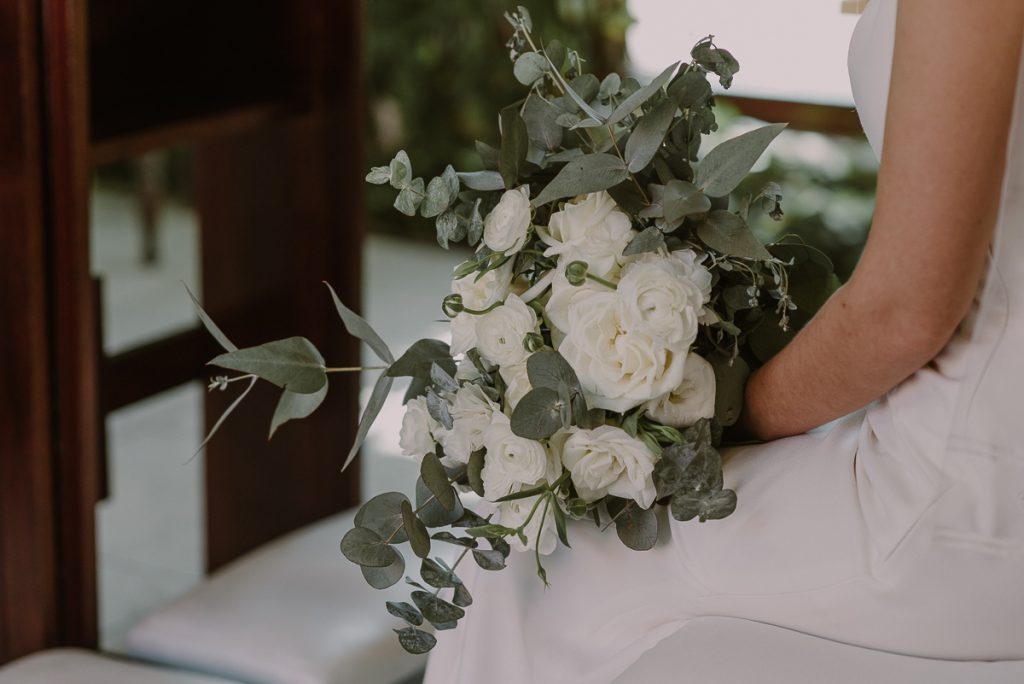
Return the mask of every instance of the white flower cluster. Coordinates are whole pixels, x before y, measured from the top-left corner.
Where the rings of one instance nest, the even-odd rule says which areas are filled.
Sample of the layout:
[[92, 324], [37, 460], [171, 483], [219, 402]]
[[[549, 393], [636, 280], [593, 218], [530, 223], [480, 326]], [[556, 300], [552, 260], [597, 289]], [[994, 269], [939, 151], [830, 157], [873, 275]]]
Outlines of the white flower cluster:
[[[451, 286], [462, 307], [451, 316], [452, 355], [478, 354], [481, 363], [494, 370], [497, 391], [490, 395], [480, 383], [462, 382], [449, 398], [450, 429], [433, 417], [424, 397], [409, 400], [399, 440], [404, 454], [421, 457], [442, 447], [446, 467], [469, 463], [472, 453], [485, 450], [481, 476], [485, 499], [492, 500], [559, 480], [566, 472], [579, 498], [589, 505], [609, 495], [631, 500], [648, 509], [656, 498], [652, 475], [658, 456], [644, 441], [620, 427], [622, 415], [635, 411], [662, 425], [682, 429], [714, 414], [715, 378], [710, 364], [691, 350], [702, 323], [706, 323], [713, 276], [702, 264], [704, 256], [691, 249], [665, 249], [624, 257], [624, 249], [636, 236], [630, 220], [606, 191], [571, 200], [549, 217], [547, 226], [534, 226], [527, 187], [506, 191], [484, 220], [483, 243], [492, 254], [515, 255], [534, 244], [535, 257], [555, 266], [529, 282], [514, 270], [512, 258], [493, 269], [456, 279]], [[604, 409], [621, 417], [589, 430], [572, 425], [545, 440], [528, 439], [512, 432], [511, 413], [532, 388], [526, 367], [529, 355], [545, 345], [558, 351], [575, 372], [590, 409]], [[527, 546], [548, 554], [556, 546], [555, 529], [549, 517], [538, 512], [538, 496], [498, 503], [497, 521], [511, 528], [526, 524]], [[577, 271], [571, 282], [566, 273], [571, 264]]]

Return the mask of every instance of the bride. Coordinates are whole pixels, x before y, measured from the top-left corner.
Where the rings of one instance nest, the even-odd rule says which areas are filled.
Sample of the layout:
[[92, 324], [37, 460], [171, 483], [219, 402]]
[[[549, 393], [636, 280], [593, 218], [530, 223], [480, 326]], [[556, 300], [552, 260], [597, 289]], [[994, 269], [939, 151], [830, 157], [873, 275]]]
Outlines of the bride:
[[[440, 640], [428, 665], [427, 684], [609, 683], [655, 644], [697, 616], [727, 616], [763, 622], [858, 646], [912, 655], [951, 659], [1024, 659], [1024, 438], [1018, 432], [1024, 412], [1024, 135], [1024, 89], [1017, 83], [1024, 26], [1024, 3], [1019, 0], [872, 0], [853, 35], [849, 63], [858, 110], [870, 141], [882, 158], [874, 223], [857, 271], [785, 350], [752, 377], [746, 395], [744, 426], [765, 443], [726, 450], [725, 483], [739, 493], [740, 505], [732, 517], [704, 525], [671, 522], [654, 550], [637, 554], [586, 523], [573, 530], [573, 553], [557, 553], [546, 562], [549, 581], [558, 589], [547, 596], [530, 563], [514, 563], [502, 573], [468, 572], [465, 579], [474, 597], [473, 618]], [[845, 416], [825, 429], [807, 431]]]

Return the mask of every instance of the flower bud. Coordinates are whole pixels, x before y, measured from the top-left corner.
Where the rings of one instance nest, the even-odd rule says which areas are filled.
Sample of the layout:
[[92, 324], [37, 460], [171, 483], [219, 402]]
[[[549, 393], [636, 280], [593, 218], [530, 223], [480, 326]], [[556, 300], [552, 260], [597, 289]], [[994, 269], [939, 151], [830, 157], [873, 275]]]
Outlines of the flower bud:
[[581, 261], [573, 261], [565, 268], [565, 275], [569, 283], [574, 286], [580, 286], [585, 283], [588, 270], [588, 263]]
[[543, 337], [538, 333], [528, 333], [524, 338], [523, 343], [526, 351], [532, 354], [541, 350], [546, 346]]
[[445, 315], [452, 318], [465, 310], [463, 303], [463, 297], [459, 294], [454, 293], [446, 296], [442, 303], [442, 309]]

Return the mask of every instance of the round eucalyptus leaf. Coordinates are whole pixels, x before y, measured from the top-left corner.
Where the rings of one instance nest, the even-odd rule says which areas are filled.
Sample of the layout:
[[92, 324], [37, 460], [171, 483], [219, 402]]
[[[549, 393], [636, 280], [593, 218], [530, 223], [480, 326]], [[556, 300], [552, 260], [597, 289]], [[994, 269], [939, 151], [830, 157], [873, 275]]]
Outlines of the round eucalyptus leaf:
[[435, 540], [467, 548], [477, 548], [478, 543], [475, 539], [467, 537], [458, 537], [447, 531], [443, 531], [432, 534], [431, 538]]
[[353, 527], [343, 538], [340, 545], [343, 555], [352, 562], [362, 566], [376, 567], [383, 568], [392, 565], [400, 554], [393, 548], [378, 534], [372, 530], [364, 527]]
[[423, 618], [419, 611], [413, 606], [406, 602], [395, 602], [389, 601], [385, 604], [388, 612], [394, 616], [407, 622], [412, 625], [417, 626], [422, 624]]
[[719, 490], [708, 492], [681, 492], [673, 496], [670, 505], [671, 514], [676, 520], [685, 521], [697, 518], [702, 522], [714, 519], [720, 519], [728, 516], [735, 510], [737, 499], [735, 492], [731, 490]]
[[411, 654], [417, 655], [429, 652], [436, 644], [436, 638], [431, 634], [411, 626], [406, 628], [394, 630], [398, 636], [399, 642], [403, 649]]
[[445, 510], [452, 511], [457, 497], [449, 481], [447, 473], [436, 454], [428, 453], [423, 458], [421, 462], [420, 476], [423, 482]]
[[426, 527], [416, 516], [408, 500], [404, 500], [401, 505], [401, 510], [404, 529], [408, 535], [411, 547], [415, 555], [421, 558], [428, 556], [430, 552], [430, 538]]
[[616, 519], [616, 532], [620, 540], [628, 547], [637, 551], [649, 550], [655, 546], [658, 536], [658, 522], [656, 512], [652, 509], [643, 509], [634, 504], [627, 507]]
[[455, 589], [452, 601], [456, 606], [463, 607], [467, 607], [472, 604], [472, 597], [469, 591], [464, 584], [460, 584], [455, 587]]
[[367, 528], [374, 531], [383, 538], [386, 539], [399, 530], [391, 540], [392, 543], [402, 543], [408, 539], [405, 529], [401, 509], [403, 502], [409, 501], [405, 494], [397, 492], [387, 492], [375, 496], [361, 506], [354, 519], [355, 526]]
[[464, 511], [461, 501], [455, 495], [455, 506], [450, 510], [445, 509], [436, 499], [431, 491], [423, 482], [422, 478], [418, 478], [416, 485], [416, 500], [419, 519], [429, 528], [441, 527], [453, 524], [463, 516]]
[[493, 571], [504, 569], [506, 555], [499, 550], [494, 549], [490, 550], [474, 549], [472, 553], [475, 561], [482, 569]]
[[392, 563], [385, 567], [377, 567], [361, 566], [360, 569], [365, 580], [371, 587], [380, 590], [385, 589], [392, 586], [400, 581], [404, 575], [406, 566], [404, 557], [401, 553], [397, 553]]
[[421, 579], [429, 585], [436, 588], [447, 588], [459, 586], [461, 582], [454, 572], [432, 559], [424, 557], [420, 570]]
[[541, 54], [534, 52], [526, 52], [519, 57], [515, 62], [513, 68], [513, 72], [516, 79], [522, 84], [526, 86], [532, 86], [537, 80], [543, 76], [548, 67], [546, 59]]
[[547, 387], [534, 388], [524, 396], [515, 407], [510, 421], [512, 432], [518, 436], [536, 440], [549, 438], [562, 427], [562, 402], [557, 391]]
[[413, 601], [424, 617], [435, 626], [456, 622], [465, 615], [465, 610], [439, 597], [433, 593], [422, 591], [414, 591], [411, 595]]

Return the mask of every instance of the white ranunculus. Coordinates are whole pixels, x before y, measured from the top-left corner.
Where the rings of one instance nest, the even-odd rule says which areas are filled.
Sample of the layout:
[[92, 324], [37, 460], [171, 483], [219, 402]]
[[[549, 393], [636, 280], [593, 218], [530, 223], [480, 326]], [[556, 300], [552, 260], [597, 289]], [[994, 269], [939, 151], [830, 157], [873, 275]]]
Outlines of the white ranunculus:
[[[477, 280], [477, 274], [473, 273], [452, 282], [452, 293], [460, 295], [466, 308], [481, 311], [504, 299], [510, 291], [514, 265], [511, 259], [502, 266], [489, 271]], [[464, 353], [477, 345], [476, 323], [477, 315], [459, 312], [451, 321], [451, 332], [452, 336], [451, 351], [453, 355]]]
[[546, 515], [544, 515], [545, 502], [537, 503], [538, 496], [504, 502], [497, 505], [497, 523], [509, 527], [516, 528], [525, 522], [536, 504], [537, 507], [524, 530], [527, 540], [526, 546], [514, 535], [508, 537], [509, 546], [518, 551], [531, 551], [535, 549], [542, 555], [547, 555], [553, 552], [557, 544], [557, 533], [553, 518], [554, 514], [550, 507], [556, 505], [553, 501], [548, 504], [549, 508]]
[[645, 408], [647, 415], [662, 424], [677, 428], [689, 427], [701, 419], [712, 418], [715, 412], [715, 402], [716, 384], [713, 367], [702, 357], [692, 352], [686, 357], [683, 379], [679, 386], [667, 394], [648, 403]]
[[568, 330], [558, 349], [576, 372], [583, 388], [588, 392], [591, 405], [621, 413], [670, 391], [679, 385], [683, 377], [686, 348], [677, 348], [633, 325], [625, 305], [614, 291], [595, 292], [569, 307]]
[[589, 272], [599, 277], [607, 277], [616, 270], [622, 258], [622, 251], [636, 233], [632, 230], [630, 218], [618, 209], [617, 205], [607, 192], [602, 191], [586, 195], [581, 199], [565, 203], [563, 209], [552, 214], [545, 230], [538, 226], [538, 234], [549, 247], [545, 251], [545, 255], [559, 257], [559, 268], [564, 269], [571, 261], [583, 261], [587, 263]]
[[507, 254], [514, 254], [523, 248], [529, 236], [531, 217], [528, 185], [504, 192], [498, 203], [486, 217], [484, 222], [483, 241], [485, 245], [496, 252], [503, 252]]
[[538, 330], [538, 320], [535, 311], [514, 294], [509, 294], [504, 303], [486, 314], [478, 317], [476, 323], [477, 345], [480, 352], [487, 360], [500, 366], [520, 364], [524, 362], [529, 354], [524, 345], [524, 338], [527, 334]]
[[399, 442], [403, 455], [419, 457], [435, 451], [435, 440], [434, 436], [441, 426], [428, 412], [425, 398], [421, 396], [407, 402], [401, 425]]
[[569, 283], [563, 272], [557, 272], [551, 282], [551, 295], [543, 307], [548, 321], [559, 334], [558, 342], [568, 329], [569, 325], [569, 312], [574, 303], [583, 301], [591, 294], [598, 292], [610, 292], [608, 287], [588, 279], [583, 284], [576, 286]]
[[634, 321], [633, 325], [677, 348], [688, 347], [695, 340], [698, 330], [698, 321], [710, 293], [711, 273], [694, 260], [696, 256], [690, 249], [667, 254], [647, 253], [633, 259], [623, 267], [616, 292]]
[[589, 503], [610, 495], [633, 500], [646, 509], [652, 505], [656, 496], [652, 475], [657, 457], [643, 442], [615, 426], [605, 425], [587, 431], [576, 427], [569, 428], [569, 435], [562, 446], [561, 461], [570, 472], [572, 480], [580, 497]]
[[520, 490], [524, 487], [529, 487], [556, 480], [561, 472], [561, 467], [557, 456], [552, 453], [545, 444], [539, 441], [518, 436], [511, 430], [509, 418], [502, 413], [495, 413], [490, 424], [483, 434], [483, 445], [486, 451], [481, 477], [483, 482], [485, 497], [492, 500]]
[[513, 410], [518, 403], [532, 388], [529, 380], [526, 362], [519, 364], [499, 367], [499, 373], [506, 386], [505, 391], [505, 395], [509, 411]]
[[466, 384], [459, 388], [452, 403], [450, 410], [453, 421], [452, 429], [440, 428], [436, 433], [437, 439], [444, 449], [445, 455], [444, 464], [449, 465], [468, 463], [471, 453], [483, 446], [483, 434], [491, 423], [493, 414], [500, 414], [499, 406], [488, 397], [480, 386], [475, 384]]

